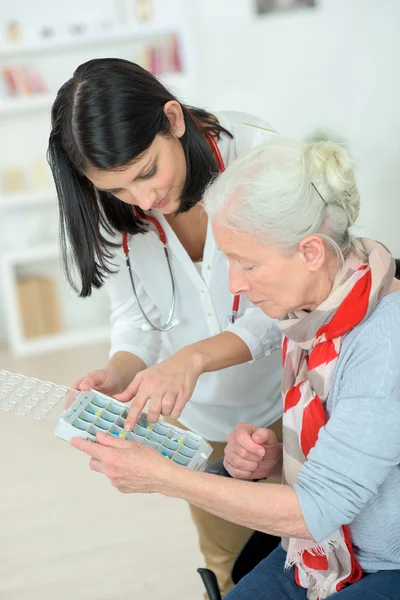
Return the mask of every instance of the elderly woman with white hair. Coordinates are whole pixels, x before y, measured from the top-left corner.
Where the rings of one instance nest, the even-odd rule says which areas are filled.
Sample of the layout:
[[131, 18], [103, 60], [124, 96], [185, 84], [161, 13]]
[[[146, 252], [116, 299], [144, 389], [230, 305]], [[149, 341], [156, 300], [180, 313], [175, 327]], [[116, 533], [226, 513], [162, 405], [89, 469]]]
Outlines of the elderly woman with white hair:
[[[225, 519], [283, 538], [281, 544], [225, 597], [231, 600], [321, 599], [338, 596], [344, 600], [398, 599], [400, 586], [400, 285], [394, 278], [394, 261], [385, 246], [368, 239], [356, 239], [349, 231], [359, 212], [359, 194], [354, 177], [353, 163], [344, 149], [332, 143], [303, 144], [278, 138], [236, 160], [209, 189], [204, 204], [212, 223], [215, 239], [230, 263], [230, 289], [233, 294], [245, 294], [269, 316], [278, 319], [283, 336], [283, 444], [272, 431], [242, 422], [230, 436], [225, 453], [225, 465], [234, 479], [224, 479], [207, 473], [191, 472], [162, 458], [155, 450], [99, 433], [98, 444], [74, 439], [72, 445], [92, 456], [90, 468], [104, 473], [121, 492], [156, 492], [183, 499]], [[245, 479], [260, 479], [281, 473], [283, 484], [259, 485]]]

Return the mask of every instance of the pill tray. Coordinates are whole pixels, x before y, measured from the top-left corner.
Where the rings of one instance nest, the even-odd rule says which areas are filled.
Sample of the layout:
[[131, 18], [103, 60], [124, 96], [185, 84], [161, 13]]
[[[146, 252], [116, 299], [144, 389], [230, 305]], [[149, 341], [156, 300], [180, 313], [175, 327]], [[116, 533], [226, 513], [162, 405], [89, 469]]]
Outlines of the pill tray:
[[168, 459], [193, 470], [204, 470], [212, 450], [211, 446], [200, 436], [191, 432], [180, 429], [161, 420], [154, 424], [150, 424], [145, 413], [141, 414], [132, 432], [124, 431], [124, 425], [128, 412], [127, 405], [94, 390], [79, 392], [69, 407], [59, 418], [55, 432], [56, 436], [68, 441], [73, 437], [80, 437], [95, 441], [97, 432], [101, 431], [122, 438], [152, 447]]

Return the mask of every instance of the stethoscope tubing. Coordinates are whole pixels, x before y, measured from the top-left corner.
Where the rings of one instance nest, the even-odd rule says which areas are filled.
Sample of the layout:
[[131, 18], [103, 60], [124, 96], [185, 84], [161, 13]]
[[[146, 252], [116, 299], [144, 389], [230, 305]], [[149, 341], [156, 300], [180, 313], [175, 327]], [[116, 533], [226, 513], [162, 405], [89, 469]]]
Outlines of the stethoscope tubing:
[[[170, 310], [166, 321], [164, 325], [160, 326], [155, 325], [147, 316], [139, 300], [132, 272], [129, 254], [130, 248], [128, 241], [128, 235], [124, 233], [122, 239], [122, 245], [125, 256], [127, 270], [128, 270], [133, 292], [140, 311], [147, 324], [143, 326], [144, 330], [153, 330], [161, 332], [166, 332], [172, 329], [179, 321], [174, 319], [174, 315], [176, 303], [176, 286], [169, 253], [167, 245], [167, 238], [164, 229], [155, 217], [147, 215], [144, 218], [152, 223], [157, 230], [161, 241], [163, 245], [164, 251], [166, 257], [171, 280], [172, 294], [172, 300]], [[221, 173], [226, 169], [218, 146], [214, 138], [208, 134], [207, 139], [212, 149], [217, 161], [218, 167]], [[231, 323], [235, 322], [238, 313], [240, 296], [235, 294], [233, 301]]]

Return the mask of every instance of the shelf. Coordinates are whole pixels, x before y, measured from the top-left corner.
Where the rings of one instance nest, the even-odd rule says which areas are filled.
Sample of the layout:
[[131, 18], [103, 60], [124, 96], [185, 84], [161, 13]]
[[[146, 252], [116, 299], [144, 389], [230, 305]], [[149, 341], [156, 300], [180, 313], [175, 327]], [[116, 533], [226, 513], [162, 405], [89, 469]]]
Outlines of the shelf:
[[40, 191], [30, 191], [5, 195], [0, 195], [0, 211], [24, 207], [34, 206], [52, 203], [56, 204], [57, 198], [55, 189], [45, 189]]
[[[50, 116], [50, 110], [55, 98], [55, 93], [40, 94], [23, 96], [18, 96], [5, 99], [0, 99], [0, 118], [29, 112], [47, 110]], [[189, 88], [192, 82], [190, 77], [184, 73], [172, 73], [158, 74], [157, 77], [167, 86], [179, 90]]]
[[106, 342], [110, 340], [110, 330], [109, 326], [103, 326], [76, 332], [68, 332], [28, 339], [15, 340], [12, 349], [15, 356], [26, 356], [57, 351], [64, 349]]
[[23, 334], [23, 327], [18, 307], [17, 273], [16, 268], [20, 265], [50, 259], [58, 259], [59, 252], [56, 244], [44, 244], [40, 246], [36, 246], [4, 254], [1, 258], [0, 267], [2, 278], [2, 292], [6, 311], [8, 315], [6, 324], [8, 332], [7, 336], [10, 349], [15, 356], [26, 356], [52, 352], [66, 348], [70, 348], [108, 341], [110, 336], [110, 325], [103, 323], [83, 329], [74, 329], [64, 332], [41, 336], [36, 338], [25, 338]]
[[22, 96], [17, 96], [12, 98], [0, 99], [0, 116], [8, 116], [14, 114], [19, 114], [23, 112], [27, 112], [46, 109], [50, 110], [52, 104], [55, 98], [55, 95], [51, 93], [44, 93], [46, 94], [41, 94]]
[[193, 79], [184, 73], [167, 73], [163, 74], [160, 74], [156, 76], [166, 87], [170, 87], [174, 89], [178, 89], [179, 90], [189, 88], [193, 83]]
[[3, 263], [10, 265], [20, 265], [52, 259], [58, 259], [60, 256], [60, 252], [57, 244], [53, 243], [54, 244], [47, 244], [28, 246], [22, 249], [13, 251], [8, 251], [3, 254], [2, 259]]
[[34, 41], [23, 43], [17, 42], [13, 44], [9, 43], [0, 45], [0, 58], [10, 58], [18, 56], [47, 53], [53, 53], [53, 52], [90, 46], [118, 43], [122, 43], [133, 40], [172, 34], [178, 33], [178, 28], [173, 26], [165, 26], [150, 24], [144, 24], [134, 28], [130, 27], [119, 27], [112, 30], [101, 32], [71, 36], [60, 37], [52, 39]]

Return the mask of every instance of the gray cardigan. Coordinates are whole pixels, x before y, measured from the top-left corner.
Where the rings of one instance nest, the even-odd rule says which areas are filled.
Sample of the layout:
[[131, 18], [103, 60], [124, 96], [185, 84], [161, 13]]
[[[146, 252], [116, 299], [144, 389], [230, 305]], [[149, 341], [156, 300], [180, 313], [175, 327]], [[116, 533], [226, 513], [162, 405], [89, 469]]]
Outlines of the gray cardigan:
[[326, 426], [321, 429], [316, 446], [311, 451], [299, 474], [299, 482], [295, 487], [308, 528], [316, 541], [322, 541], [341, 525], [349, 524], [356, 557], [365, 572], [400, 568], [400, 291], [383, 298], [368, 319], [349, 334], [343, 341], [326, 407], [329, 419]]

